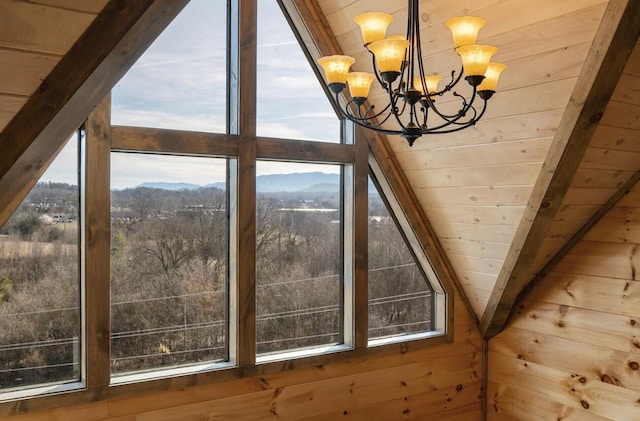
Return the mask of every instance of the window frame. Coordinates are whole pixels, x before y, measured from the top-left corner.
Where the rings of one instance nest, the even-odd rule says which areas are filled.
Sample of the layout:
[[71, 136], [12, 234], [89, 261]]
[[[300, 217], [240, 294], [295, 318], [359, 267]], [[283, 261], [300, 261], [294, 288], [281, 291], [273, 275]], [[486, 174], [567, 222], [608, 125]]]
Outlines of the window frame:
[[[400, 224], [430, 280], [438, 280], [442, 297], [437, 302], [437, 335], [407, 337], [374, 346], [368, 341], [367, 240], [368, 221], [367, 212], [368, 177], [371, 164], [388, 176], [388, 163], [378, 164], [376, 157], [385, 156], [376, 136], [367, 134], [349, 122], [342, 121], [342, 138], [339, 144], [292, 139], [265, 138], [256, 135], [255, 109], [257, 0], [228, 0], [227, 74], [233, 71], [237, 78], [227, 77], [227, 133], [206, 133], [110, 125], [110, 95], [91, 113], [86, 124], [86, 189], [85, 244], [85, 281], [83, 323], [86, 355], [82, 362], [84, 389], [74, 392], [71, 399], [48, 394], [28, 397], [38, 409], [53, 407], [63, 402], [86, 403], [152, 391], [178, 390], [187, 387], [353, 359], [385, 355], [453, 342], [453, 290], [449, 284], [451, 275], [446, 263], [427, 261], [425, 234], [430, 232], [423, 214], [404, 211], [415, 202], [405, 191], [393, 196]], [[230, 200], [229, 277], [229, 363], [212, 370], [157, 370], [165, 375], [125, 382], [114, 382], [110, 370], [110, 279], [108, 258], [106, 274], [100, 262], [110, 252], [110, 155], [112, 151], [136, 152], [229, 158], [228, 191], [236, 191], [237, 200]], [[310, 355], [292, 355], [293, 359], [256, 361], [255, 336], [255, 163], [256, 159], [341, 164], [352, 167], [352, 172], [344, 181], [352, 195], [351, 208], [344, 206], [352, 221], [349, 228], [345, 222], [344, 284], [344, 333], [346, 346], [333, 352]], [[295, 7], [289, 0], [277, 0], [288, 22], [297, 29], [293, 31], [311, 63], [315, 56], [308, 48], [313, 39], [309, 33], [300, 31], [301, 17], [291, 14]], [[0, 412], [21, 413], [29, 411], [28, 406], [0, 394]], [[388, 181], [384, 194], [393, 193], [395, 184], [400, 183], [407, 187], [406, 179]], [[330, 101], [334, 102], [325, 85], [321, 83]], [[312, 67], [318, 78], [322, 80], [316, 65]]]

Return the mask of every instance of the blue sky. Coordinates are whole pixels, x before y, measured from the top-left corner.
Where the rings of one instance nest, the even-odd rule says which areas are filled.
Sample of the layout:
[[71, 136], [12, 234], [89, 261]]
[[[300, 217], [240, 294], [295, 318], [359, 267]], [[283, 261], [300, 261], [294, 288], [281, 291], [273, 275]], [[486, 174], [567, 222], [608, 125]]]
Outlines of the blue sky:
[[[226, 2], [221, 0], [192, 0], [189, 4], [121, 80], [117, 83], [112, 92], [112, 124], [215, 132], [225, 132], [226, 46]], [[258, 51], [257, 127], [258, 135], [263, 136], [339, 142], [339, 122], [280, 10], [275, 0], [259, 0]], [[112, 188], [132, 187], [146, 181], [187, 182], [201, 184], [224, 180], [225, 172], [221, 160], [187, 157], [174, 157], [128, 154], [115, 156], [112, 162]], [[75, 152], [71, 146], [64, 149], [43, 177], [43, 181], [75, 182]], [[324, 169], [307, 165], [288, 165], [284, 171], [277, 163], [266, 163], [260, 166], [262, 173], [311, 171]]]

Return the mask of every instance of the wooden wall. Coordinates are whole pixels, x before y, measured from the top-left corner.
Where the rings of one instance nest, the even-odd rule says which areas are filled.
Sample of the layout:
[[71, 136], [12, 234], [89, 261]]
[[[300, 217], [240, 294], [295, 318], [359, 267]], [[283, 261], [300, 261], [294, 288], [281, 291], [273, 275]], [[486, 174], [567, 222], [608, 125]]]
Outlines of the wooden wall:
[[278, 420], [334, 420], [339, 418], [357, 420], [435, 419], [443, 421], [472, 421], [481, 419], [482, 391], [482, 341], [463, 303], [457, 298], [454, 343], [398, 353], [348, 360], [318, 366], [188, 388], [180, 390], [146, 394], [135, 397], [124, 397], [4, 418], [5, 421], [107, 421]]
[[640, 262], [640, 187], [635, 187], [594, 227], [524, 299], [504, 331], [489, 342], [488, 379], [488, 420], [535, 420], [539, 419], [586, 420], [640, 420], [640, 285], [637, 272]]

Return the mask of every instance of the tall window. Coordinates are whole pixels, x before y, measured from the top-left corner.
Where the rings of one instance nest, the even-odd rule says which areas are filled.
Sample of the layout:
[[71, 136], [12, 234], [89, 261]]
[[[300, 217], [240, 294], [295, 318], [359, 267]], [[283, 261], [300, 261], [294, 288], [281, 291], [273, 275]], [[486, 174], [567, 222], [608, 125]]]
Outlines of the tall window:
[[112, 153], [112, 183], [111, 206], [111, 310], [112, 372], [119, 373], [206, 362], [224, 361], [228, 359], [227, 333], [227, 226], [226, 159], [154, 155]]
[[[228, 223], [227, 160], [222, 158], [162, 155], [167, 151], [160, 149], [149, 151], [134, 144], [132, 149], [138, 153], [111, 153], [111, 372], [118, 374], [196, 364], [221, 362], [229, 360], [228, 287]], [[191, 0], [113, 89], [112, 102], [112, 124], [117, 125], [218, 133], [227, 133], [227, 45], [228, 1]]]
[[257, 350], [258, 354], [287, 351], [297, 349], [339, 344], [343, 341], [342, 328], [342, 299], [342, 203], [340, 166], [312, 164], [278, 163], [260, 161], [258, 165], [257, 190], [257, 237], [256, 298]]
[[59, 384], [81, 381], [80, 298], [79, 234], [80, 199], [78, 173], [79, 141], [74, 135], [5, 225], [0, 230], [0, 391], [21, 387], [30, 387], [48, 383]]

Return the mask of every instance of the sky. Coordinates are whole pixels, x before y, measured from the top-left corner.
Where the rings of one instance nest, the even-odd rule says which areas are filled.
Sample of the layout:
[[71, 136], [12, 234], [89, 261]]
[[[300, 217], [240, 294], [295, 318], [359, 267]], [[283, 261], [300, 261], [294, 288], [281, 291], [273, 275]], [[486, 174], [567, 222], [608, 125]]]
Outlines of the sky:
[[[226, 2], [222, 0], [192, 0], [181, 13], [116, 85], [112, 92], [112, 124], [224, 133], [226, 109]], [[275, 0], [259, 0], [258, 5], [258, 19], [257, 132], [259, 136], [339, 142], [339, 121], [319, 84]], [[185, 182], [203, 185], [225, 180], [224, 160], [206, 158], [159, 156], [144, 154], [112, 154], [112, 188], [121, 189], [152, 181]], [[40, 180], [76, 183], [76, 154], [74, 142], [70, 142]], [[261, 174], [314, 171], [335, 172], [337, 167], [294, 164], [283, 166], [276, 163], [263, 163], [259, 166]]]

